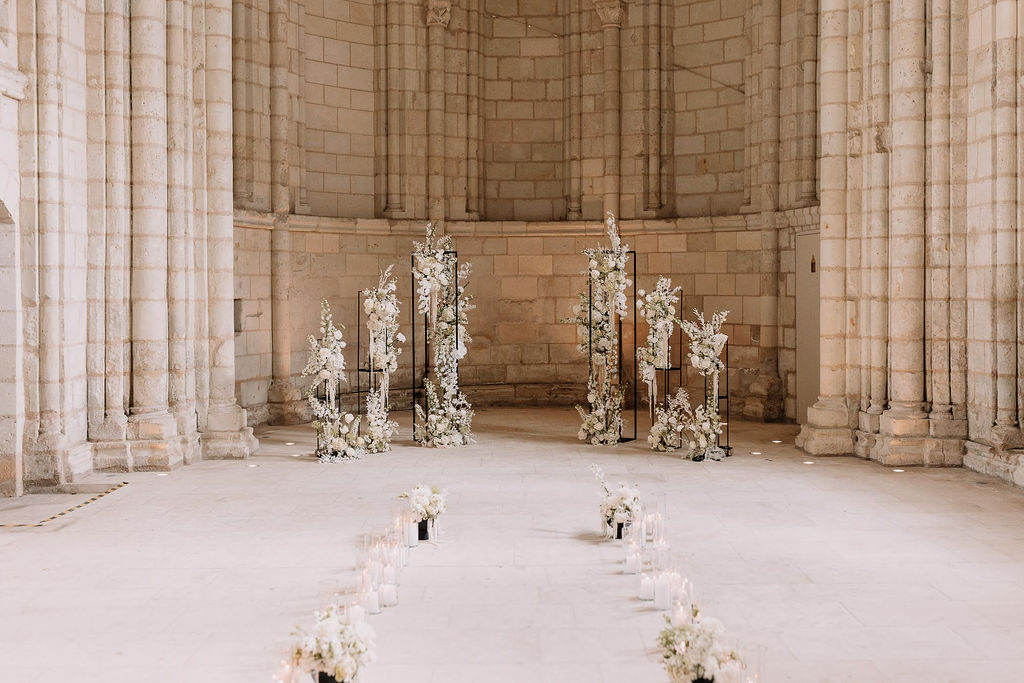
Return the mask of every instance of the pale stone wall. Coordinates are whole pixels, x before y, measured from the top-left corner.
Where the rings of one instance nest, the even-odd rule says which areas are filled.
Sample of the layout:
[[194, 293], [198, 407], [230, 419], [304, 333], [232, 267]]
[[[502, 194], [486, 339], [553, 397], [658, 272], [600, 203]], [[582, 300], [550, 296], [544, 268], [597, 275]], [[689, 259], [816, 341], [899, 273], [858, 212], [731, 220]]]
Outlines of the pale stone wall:
[[675, 58], [680, 67], [675, 70], [675, 115], [676, 121], [675, 168], [679, 176], [676, 188], [679, 215], [725, 215], [739, 212], [744, 200], [744, 62], [747, 48], [744, 31], [745, 4], [740, 0], [700, 0], [678, 4], [675, 15]]
[[[481, 405], [539, 403], [566, 405], [583, 400], [587, 360], [578, 352], [575, 326], [560, 321], [571, 315], [577, 292], [587, 287], [581, 250], [604, 242], [600, 225], [574, 222], [535, 223], [451, 222], [446, 227], [456, 240], [460, 260], [472, 263], [473, 271], [467, 290], [474, 298], [469, 330], [474, 340], [460, 369], [461, 381], [471, 399]], [[730, 310], [726, 331], [730, 336], [730, 386], [735, 414], [741, 414], [760, 363], [760, 231], [756, 217], [622, 223], [624, 238], [637, 253], [638, 288], [651, 288], [661, 274], [683, 287], [683, 311], [690, 318], [693, 310]], [[290, 218], [290, 373], [286, 381], [293, 389], [304, 392], [310, 381], [299, 376], [307, 356], [307, 337], [319, 328], [319, 299], [327, 297], [337, 322], [344, 325], [348, 343], [349, 391], [354, 391], [356, 359], [356, 293], [375, 283], [380, 269], [395, 264], [407, 343], [393, 385], [396, 390], [395, 405], [407, 405], [411, 373], [410, 285], [409, 258], [414, 242], [422, 237], [421, 222]], [[240, 398], [254, 424], [276, 414], [269, 401], [266, 359], [272, 348], [266, 325], [269, 303], [264, 286], [270, 271], [264, 253], [273, 226], [254, 214], [236, 216], [236, 294], [241, 300], [241, 332], [235, 337], [238, 350], [237, 377]], [[783, 298], [786, 324], [792, 329], [792, 295]], [[418, 367], [422, 367], [422, 321], [418, 319]], [[623, 326], [627, 347], [632, 343], [632, 318]], [[688, 385], [696, 388], [702, 380], [690, 371]], [[627, 374], [632, 374], [632, 358], [626, 358]], [[642, 322], [638, 328], [640, 339], [647, 333]]]

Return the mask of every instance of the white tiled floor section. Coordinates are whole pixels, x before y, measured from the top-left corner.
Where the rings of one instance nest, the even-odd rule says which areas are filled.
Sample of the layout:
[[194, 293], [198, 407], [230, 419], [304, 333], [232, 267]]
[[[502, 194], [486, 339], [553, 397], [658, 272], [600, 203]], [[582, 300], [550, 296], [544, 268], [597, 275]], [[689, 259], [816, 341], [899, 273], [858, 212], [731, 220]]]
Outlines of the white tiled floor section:
[[[0, 531], [0, 682], [268, 682], [296, 624], [304, 623], [331, 581], [353, 566], [358, 538], [387, 521], [398, 493], [420, 482], [444, 484], [452, 495], [441, 544], [417, 548], [401, 586], [400, 604], [375, 619], [380, 659], [366, 674], [365, 683], [644, 683], [666, 681], [651, 648], [661, 617], [634, 598], [635, 580], [618, 572], [619, 549], [596, 541], [597, 491], [589, 464], [601, 463], [610, 479], [635, 481], [649, 500], [667, 496], [672, 546], [695, 581], [705, 612], [718, 616], [748, 652], [762, 651], [766, 681], [1024, 681], [1024, 492], [970, 471], [909, 469], [904, 473], [852, 458], [818, 458], [812, 466], [791, 446], [796, 427], [734, 424], [738, 455], [720, 463], [695, 463], [646, 451], [642, 442], [603, 449], [575, 442], [576, 417], [572, 409], [484, 410], [477, 417], [478, 444], [456, 451], [434, 451], [403, 445], [388, 455], [328, 466], [307, 457], [313, 437], [307, 428], [267, 428], [260, 454], [249, 462], [204, 462], [161, 477], [149, 472], [122, 476], [132, 484], [46, 528]], [[0, 501], [0, 522], [31, 515], [22, 501]]]

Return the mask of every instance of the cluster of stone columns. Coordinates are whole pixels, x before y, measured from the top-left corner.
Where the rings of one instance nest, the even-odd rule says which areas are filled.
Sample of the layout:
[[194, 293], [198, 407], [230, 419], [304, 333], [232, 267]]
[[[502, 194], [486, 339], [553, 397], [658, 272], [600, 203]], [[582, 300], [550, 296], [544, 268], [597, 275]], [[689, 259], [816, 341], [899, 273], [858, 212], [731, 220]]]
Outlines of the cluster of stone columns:
[[203, 457], [246, 457], [256, 446], [234, 388], [231, 7], [231, 0], [133, 0], [129, 3], [48, 1], [15, 4], [6, 18], [17, 28], [5, 37], [12, 49], [3, 68], [25, 75], [28, 85], [18, 106], [18, 144], [4, 139], [4, 150], [19, 148], [17, 184], [3, 186], [3, 203], [15, 202], [19, 209], [7, 253], [29, 255], [12, 262], [17, 281], [32, 284], [15, 297], [7, 318], [23, 337], [4, 349], [4, 364], [17, 370], [5, 380], [4, 394], [19, 397], [13, 421], [8, 406], [1, 406], [0, 461], [16, 462], [11, 492], [72, 484], [98, 469], [165, 469]]
[[1024, 14], [1014, 0], [941, 0], [872, 0], [864, 3], [861, 23], [850, 16], [862, 6], [849, 0], [827, 0], [822, 3], [821, 117], [822, 359], [821, 394], [797, 443], [814, 453], [856, 453], [892, 464], [961, 464], [1024, 482], [1019, 454], [1024, 335], [1021, 331], [1020, 250], [1022, 239], [1020, 184], [1024, 138], [1019, 102], [1024, 86], [1020, 56]]

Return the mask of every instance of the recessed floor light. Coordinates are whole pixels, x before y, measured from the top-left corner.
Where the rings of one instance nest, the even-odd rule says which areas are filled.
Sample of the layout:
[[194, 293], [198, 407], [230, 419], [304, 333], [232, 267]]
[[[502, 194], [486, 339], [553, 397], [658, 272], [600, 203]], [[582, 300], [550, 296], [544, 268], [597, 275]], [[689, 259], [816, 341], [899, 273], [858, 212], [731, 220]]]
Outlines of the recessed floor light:
[[255, 468], [260, 466], [256, 464], [255, 464], [248, 464], [249, 469], [250, 468]]
[[803, 464], [808, 465], [812, 465], [816, 463], [813, 461], [809, 461], [809, 460], [807, 461], [803, 461]]
[[891, 471], [898, 473], [902, 473], [906, 471], [904, 469], [900, 469], [896, 468], [898, 469], [894, 469]]
[[157, 476], [164, 477], [168, 476], [168, 473], [157, 473]]
[[753, 455], [761, 455], [762, 453], [758, 451], [750, 451], [750, 454]]
[[291, 457], [296, 458], [301, 457], [301, 454], [295, 453], [296, 454], [292, 454]]
[[286, 446], [290, 446], [295, 445], [295, 442], [286, 442], [285, 444]]
[[783, 442], [780, 440], [772, 440], [771, 443], [776, 444], [780, 444]]

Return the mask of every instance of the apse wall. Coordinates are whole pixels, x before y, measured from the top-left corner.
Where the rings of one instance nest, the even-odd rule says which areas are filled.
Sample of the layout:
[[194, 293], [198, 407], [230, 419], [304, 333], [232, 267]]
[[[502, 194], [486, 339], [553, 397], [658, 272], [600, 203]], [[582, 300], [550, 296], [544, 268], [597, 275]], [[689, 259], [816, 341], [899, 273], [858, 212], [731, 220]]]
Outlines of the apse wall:
[[[476, 307], [469, 315], [472, 343], [460, 370], [461, 382], [475, 405], [569, 405], [584, 398], [587, 371], [586, 360], [578, 351], [575, 325], [559, 322], [570, 315], [578, 293], [586, 287], [582, 249], [606, 243], [602, 225], [596, 222], [502, 223], [500, 222], [448, 222], [446, 231], [455, 237], [460, 260], [472, 263], [473, 271], [467, 289]], [[692, 319], [694, 310], [730, 310], [726, 331], [730, 338], [730, 386], [735, 414], [743, 412], [759, 370], [775, 351], [762, 343], [762, 234], [757, 215], [659, 221], [626, 221], [621, 224], [624, 241], [637, 251], [637, 287], [650, 289], [662, 274], [683, 288], [683, 312]], [[289, 338], [293, 388], [305, 390], [310, 382], [299, 375], [307, 357], [307, 336], [318, 332], [320, 298], [327, 298], [349, 341], [348, 367], [355, 368], [356, 293], [376, 282], [380, 270], [394, 263], [403, 311], [403, 331], [411, 341], [409, 253], [423, 234], [423, 223], [290, 217]], [[238, 319], [236, 375], [238, 394], [254, 425], [275, 418], [267, 393], [272, 381], [272, 335], [274, 327], [269, 259], [272, 222], [254, 214], [236, 217], [235, 286], [238, 299]], [[782, 272], [785, 289], [779, 301], [780, 374], [784, 383], [785, 416], [795, 416], [795, 345], [792, 276]], [[815, 214], [808, 211], [786, 214], [791, 222], [783, 228], [783, 268], [792, 269], [792, 233], [815, 226]], [[407, 342], [393, 383], [397, 405], [407, 405], [412, 357]], [[418, 364], [422, 366], [422, 318], [417, 318]], [[623, 327], [627, 349], [632, 341], [632, 310]], [[627, 375], [632, 376], [632, 360], [626, 351]], [[687, 380], [695, 387], [702, 380], [691, 374]], [[639, 322], [641, 340], [647, 331]]]

